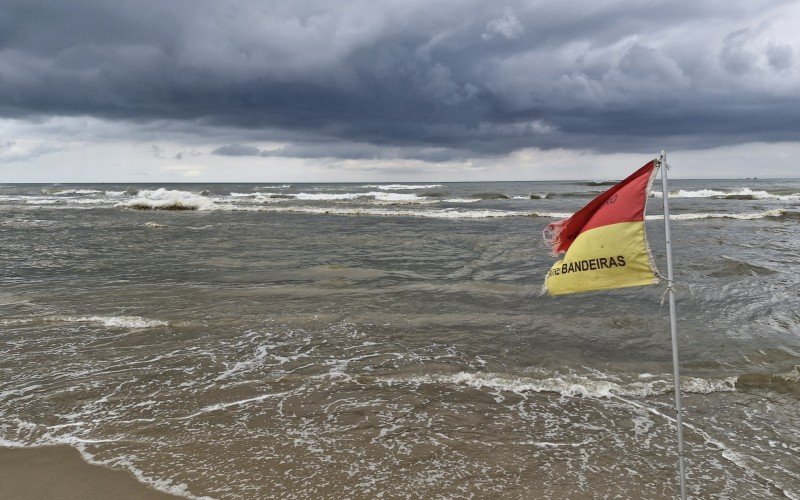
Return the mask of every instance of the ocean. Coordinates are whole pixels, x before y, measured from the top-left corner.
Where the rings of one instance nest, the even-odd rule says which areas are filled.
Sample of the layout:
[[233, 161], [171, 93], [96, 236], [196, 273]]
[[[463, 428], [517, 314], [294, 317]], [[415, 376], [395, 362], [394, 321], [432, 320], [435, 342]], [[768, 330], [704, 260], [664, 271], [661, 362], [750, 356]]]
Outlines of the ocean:
[[[668, 310], [662, 303], [663, 285], [555, 298], [539, 296], [543, 278], [554, 261], [540, 235], [547, 223], [573, 213], [610, 184], [602, 181], [554, 182], [298, 184], [0, 184], [0, 445], [22, 447], [68, 443], [89, 461], [133, 472], [139, 480], [164, 491], [199, 498], [502, 498], [674, 498], [678, 490]], [[800, 497], [800, 180], [671, 180], [679, 339], [685, 410], [688, 489], [690, 496], [731, 498]], [[659, 196], [649, 199], [647, 232], [657, 265], [665, 273], [663, 223]]]

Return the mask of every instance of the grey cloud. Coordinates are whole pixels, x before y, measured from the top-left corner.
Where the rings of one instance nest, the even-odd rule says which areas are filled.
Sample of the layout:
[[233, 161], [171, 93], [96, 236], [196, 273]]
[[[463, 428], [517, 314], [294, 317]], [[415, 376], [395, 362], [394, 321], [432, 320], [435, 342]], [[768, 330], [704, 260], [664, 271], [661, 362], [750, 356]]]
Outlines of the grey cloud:
[[[213, 150], [215, 155], [368, 158], [409, 157], [439, 161], [455, 158], [498, 155], [528, 146], [624, 151], [703, 144], [708, 147], [746, 140], [777, 141], [795, 137], [800, 124], [797, 72], [793, 56], [798, 40], [759, 39], [766, 28], [748, 23], [789, 2], [701, 1], [678, 7], [659, 3], [510, 1], [500, 6], [490, 1], [421, 1], [331, 4], [317, 1], [274, 2], [146, 1], [113, 5], [101, 0], [68, 2], [6, 0], [0, 7], [0, 116], [38, 119], [44, 116], [89, 116], [139, 124], [143, 129], [153, 122], [173, 133], [202, 133], [228, 143]], [[287, 142], [283, 149], [266, 151], [246, 144], [261, 141]]]
[[212, 154], [223, 156], [230, 156], [234, 157], [247, 156], [259, 156], [261, 152], [257, 147], [241, 144], [228, 144], [219, 147], [213, 150]]
[[745, 43], [748, 34], [748, 30], [744, 29], [729, 34], [725, 39], [723, 45], [719, 58], [721, 66], [729, 72], [733, 74], [740, 75], [748, 72], [753, 69], [755, 56], [745, 48]]
[[512, 39], [517, 38], [524, 33], [524, 28], [513, 9], [506, 6], [501, 16], [488, 22], [486, 26], [486, 31], [481, 35], [484, 40], [489, 40], [497, 36], [501, 36], [507, 39]]
[[174, 158], [178, 160], [182, 160], [185, 158], [190, 158], [200, 156], [204, 153], [194, 150], [180, 150], [182, 151], [178, 151], [175, 155]]
[[26, 144], [21, 144], [12, 139], [0, 139], [0, 162], [24, 161], [33, 159], [46, 154], [58, 151], [60, 149], [59, 145], [53, 144], [47, 141], [33, 141]]
[[301, 142], [291, 143], [275, 148], [268, 148], [260, 149], [254, 146], [239, 144], [229, 144], [218, 147], [212, 151], [212, 154], [223, 156], [256, 157], [322, 158], [373, 159], [378, 160], [401, 159], [410, 157], [434, 163], [466, 158], [468, 151], [456, 148], [425, 146], [398, 146], [336, 141], [338, 142]]
[[791, 67], [793, 58], [793, 50], [790, 45], [782, 44], [770, 44], [763, 50], [771, 67], [779, 71], [787, 70]]

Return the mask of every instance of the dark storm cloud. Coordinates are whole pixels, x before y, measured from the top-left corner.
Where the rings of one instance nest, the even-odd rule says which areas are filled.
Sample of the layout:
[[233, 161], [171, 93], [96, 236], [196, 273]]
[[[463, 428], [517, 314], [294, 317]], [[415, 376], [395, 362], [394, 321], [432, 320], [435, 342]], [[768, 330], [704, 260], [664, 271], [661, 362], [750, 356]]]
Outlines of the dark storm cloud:
[[[217, 131], [224, 128], [243, 138], [214, 150], [217, 155], [368, 158], [411, 157], [437, 161], [469, 156], [502, 154], [524, 147], [559, 147], [617, 151], [651, 150], [660, 147], [706, 147], [753, 140], [772, 141], [796, 139], [800, 126], [795, 39], [772, 27], [769, 11], [784, 8], [782, 2], [694, 2], [677, 7], [668, 2], [568, 2], [408, 1], [398, 2], [206, 2], [202, 1], [140, 2], [6, 0], [0, 7], [0, 116], [25, 117], [88, 115], [115, 120], [173, 122], [172, 129]], [[287, 142], [282, 148], [267, 151], [245, 143], [258, 140]]]

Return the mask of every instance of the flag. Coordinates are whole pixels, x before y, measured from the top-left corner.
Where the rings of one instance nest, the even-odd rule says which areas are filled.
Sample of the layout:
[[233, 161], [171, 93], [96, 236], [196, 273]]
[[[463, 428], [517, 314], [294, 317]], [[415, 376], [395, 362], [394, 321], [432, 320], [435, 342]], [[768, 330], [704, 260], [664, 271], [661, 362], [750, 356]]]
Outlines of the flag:
[[553, 265], [546, 277], [543, 289], [551, 295], [560, 295], [606, 289], [655, 284], [660, 281], [647, 242], [644, 223], [646, 204], [658, 164], [657, 160], [653, 160], [616, 185], [599, 195], [583, 208], [568, 218], [548, 225], [544, 232], [545, 240], [550, 244], [555, 255], [564, 253], [564, 257]]

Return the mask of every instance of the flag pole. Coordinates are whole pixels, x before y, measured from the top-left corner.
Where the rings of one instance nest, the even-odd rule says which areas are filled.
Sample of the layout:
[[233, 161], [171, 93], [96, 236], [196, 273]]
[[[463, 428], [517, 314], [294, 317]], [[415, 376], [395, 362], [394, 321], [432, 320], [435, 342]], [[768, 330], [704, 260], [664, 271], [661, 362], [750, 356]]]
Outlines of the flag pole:
[[662, 180], [664, 219], [666, 246], [667, 270], [667, 279], [668, 283], [667, 290], [670, 309], [670, 320], [675, 398], [680, 480], [680, 491], [682, 500], [686, 500], [684, 447], [683, 438], [682, 409], [679, 364], [676, 324], [676, 315], [674, 290], [671, 235], [670, 231], [669, 196], [667, 174], [666, 151], [661, 149], [660, 163]]

